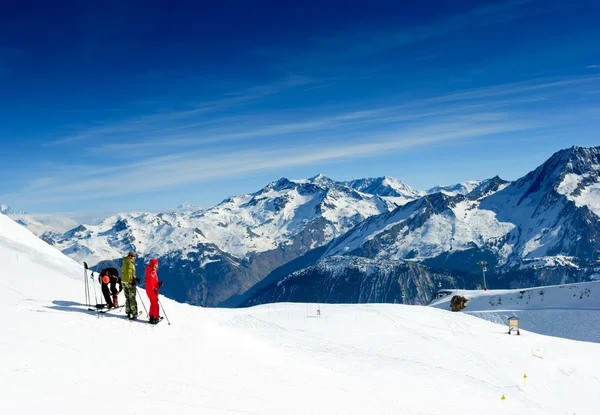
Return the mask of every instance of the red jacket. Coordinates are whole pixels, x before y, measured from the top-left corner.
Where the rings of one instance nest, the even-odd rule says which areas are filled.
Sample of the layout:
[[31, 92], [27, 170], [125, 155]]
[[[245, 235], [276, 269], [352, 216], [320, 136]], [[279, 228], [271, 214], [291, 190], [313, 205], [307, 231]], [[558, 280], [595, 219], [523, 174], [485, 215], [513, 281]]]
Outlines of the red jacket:
[[156, 271], [151, 267], [147, 265], [146, 269], [145, 280], [146, 288], [146, 292], [149, 293], [153, 293], [155, 288], [156, 289], [158, 290], [158, 280]]

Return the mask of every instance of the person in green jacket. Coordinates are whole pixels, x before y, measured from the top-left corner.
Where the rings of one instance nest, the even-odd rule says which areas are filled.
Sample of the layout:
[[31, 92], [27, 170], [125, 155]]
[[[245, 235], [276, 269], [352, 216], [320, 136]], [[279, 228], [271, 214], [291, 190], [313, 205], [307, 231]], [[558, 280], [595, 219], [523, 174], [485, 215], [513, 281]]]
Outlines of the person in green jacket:
[[136, 283], [140, 282], [139, 278], [136, 278], [135, 261], [137, 255], [133, 252], [129, 252], [127, 256], [123, 258], [121, 270], [121, 276], [123, 288], [125, 293], [126, 303], [125, 307], [128, 318], [133, 319], [137, 318], [138, 314], [136, 298]]

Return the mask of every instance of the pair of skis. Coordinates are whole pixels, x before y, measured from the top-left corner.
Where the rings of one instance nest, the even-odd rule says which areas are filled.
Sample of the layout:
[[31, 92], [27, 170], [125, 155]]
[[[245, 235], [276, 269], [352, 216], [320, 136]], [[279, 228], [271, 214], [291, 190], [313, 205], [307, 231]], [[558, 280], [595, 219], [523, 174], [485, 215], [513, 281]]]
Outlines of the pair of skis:
[[120, 310], [125, 306], [117, 306], [119, 307], [115, 307], [108, 309], [104, 309], [103, 307], [89, 308], [88, 307], [88, 311], [95, 311], [99, 313], [100, 314], [105, 314], [105, 313], [117, 310], [121, 311]]
[[119, 307], [114, 307], [109, 309], [103, 310], [100, 311], [100, 313], [104, 314], [111, 311], [119, 310], [120, 312], [121, 308], [122, 310], [124, 306], [117, 306]]
[[158, 324], [164, 320], [164, 317], [163, 316], [159, 317], [159, 320], [155, 323], [148, 323], [151, 324], [153, 326], [154, 326]]
[[[163, 321], [164, 317], [160, 316], [158, 321], [154, 323], [150, 323], [149, 321], [145, 322], [147, 323], [153, 326], [154, 326]], [[139, 311], [136, 318], [129, 318], [129, 321], [137, 321], [137, 317], [139, 317], [142, 313], [143, 312]]]

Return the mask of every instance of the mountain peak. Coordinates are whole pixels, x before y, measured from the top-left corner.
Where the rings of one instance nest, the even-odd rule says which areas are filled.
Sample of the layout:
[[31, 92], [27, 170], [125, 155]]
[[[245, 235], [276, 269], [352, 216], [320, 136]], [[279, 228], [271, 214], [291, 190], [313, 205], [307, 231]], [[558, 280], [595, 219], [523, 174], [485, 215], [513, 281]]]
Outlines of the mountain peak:
[[597, 167], [600, 163], [600, 147], [582, 147], [574, 146], [566, 150], [568, 157], [566, 168], [566, 173], [578, 174], [578, 175], [587, 173], [591, 169], [597, 170]]
[[192, 210], [199, 209], [200, 207], [189, 202], [185, 202], [181, 204], [176, 208], [179, 209], [188, 210]]
[[6, 204], [0, 204], [0, 213], [5, 215], [14, 214], [14, 212], [11, 208], [11, 207]]
[[350, 187], [361, 192], [380, 196], [393, 197], [403, 197], [412, 199], [421, 195], [404, 182], [388, 176], [382, 176], [384, 177], [358, 179], [343, 183]]
[[436, 186], [428, 190], [427, 193], [430, 194], [441, 192], [445, 193], [451, 196], [459, 195], [466, 195], [472, 191], [486, 181], [480, 180], [471, 180], [469, 181], [462, 182], [452, 185], [442, 185]]
[[315, 176], [308, 179], [309, 182], [317, 184], [323, 184], [328, 185], [334, 183], [334, 181], [328, 177], [320, 173], [319, 174]]
[[468, 193], [467, 197], [472, 200], [476, 200], [490, 195], [508, 186], [510, 182], [506, 181], [502, 179], [497, 175], [490, 179], [484, 180], [475, 188]]
[[524, 189], [526, 189], [521, 199], [524, 199], [531, 195], [551, 188], [557, 190], [564, 186], [565, 179], [574, 180], [579, 182], [578, 188], [583, 184], [587, 185], [591, 183], [600, 181], [600, 147], [582, 147], [574, 146], [570, 148], [561, 150], [555, 153], [543, 164], [522, 178], [515, 182], [514, 187]]

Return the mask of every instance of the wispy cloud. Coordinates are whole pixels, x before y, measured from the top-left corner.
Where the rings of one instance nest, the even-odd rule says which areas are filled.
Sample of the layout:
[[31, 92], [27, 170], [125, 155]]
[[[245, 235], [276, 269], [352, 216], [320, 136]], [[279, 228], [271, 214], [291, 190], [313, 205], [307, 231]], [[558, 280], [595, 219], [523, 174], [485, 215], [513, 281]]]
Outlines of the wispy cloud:
[[250, 150], [208, 155], [201, 151], [177, 153], [151, 158], [114, 169], [90, 169], [81, 171], [81, 166], [67, 166], [68, 171], [80, 170], [82, 174], [77, 177], [58, 175], [44, 181], [44, 189], [39, 188], [40, 181], [35, 182], [35, 200], [42, 198], [49, 201], [63, 201], [129, 195], [161, 190], [220, 177], [229, 177], [241, 174], [278, 168], [377, 156], [391, 151], [398, 152], [410, 148], [440, 142], [464, 139], [475, 139], [484, 136], [527, 129], [532, 126], [526, 122], [510, 122], [482, 117], [471, 121], [465, 118], [455, 122], [449, 121], [435, 126], [414, 128], [388, 132], [371, 136], [367, 143], [362, 139], [332, 144], [322, 143], [317, 150], [311, 146], [267, 147]]
[[[79, 149], [105, 160], [91, 167], [83, 164], [71, 165], [39, 166], [39, 171], [18, 195], [20, 200], [56, 202], [83, 200], [170, 190], [178, 186], [252, 173], [322, 163], [333, 163], [392, 154], [428, 144], [470, 140], [542, 128], [561, 122], [572, 122], [573, 116], [564, 112], [558, 116], [550, 110], [562, 107], [564, 95], [588, 90], [590, 85], [600, 81], [600, 75], [574, 78], [541, 79], [475, 88], [408, 100], [401, 97], [383, 107], [375, 104], [353, 105], [352, 109], [339, 106], [308, 107], [292, 111], [262, 108], [254, 111], [249, 104], [246, 112], [212, 114], [207, 120], [184, 116], [179, 112], [138, 117], [80, 132], [84, 137]], [[252, 104], [254, 98], [277, 93], [283, 89], [308, 84], [308, 80], [296, 79], [285, 85], [252, 88], [223, 99], [240, 99]], [[110, 136], [119, 131], [118, 138]], [[109, 157], [120, 154], [125, 157]]]
[[590, 65], [585, 68], [589, 69], [600, 69], [600, 65]]
[[[159, 129], [153, 124], [145, 127], [135, 123], [128, 127], [124, 124], [119, 126], [122, 132], [131, 131], [133, 136], [129, 140], [127, 135], [120, 137], [117, 142], [106, 141], [91, 145], [88, 149], [91, 153], [110, 153], [129, 150], [144, 151], [148, 154], [167, 151], [180, 147], [199, 147], [211, 144], [223, 144], [228, 142], [289, 136], [304, 133], [320, 133], [328, 131], [335, 131], [341, 134], [350, 129], [354, 130], [367, 129], [375, 131], [383, 126], [418, 121], [438, 122], [437, 117], [458, 115], [480, 111], [491, 112], [518, 105], [548, 102], [564, 93], [578, 87], [587, 88], [588, 84], [598, 81], [600, 77], [585, 77], [572, 79], [552, 80], [544, 79], [478, 88], [407, 101], [394, 105], [356, 109], [352, 111], [341, 111], [329, 108], [313, 109], [308, 113], [283, 114], [286, 120], [278, 121], [282, 114], [276, 110], [258, 112], [242, 116], [213, 117], [209, 122], [183, 122], [179, 120], [172, 126]], [[101, 130], [95, 130], [93, 134], [100, 134]], [[142, 139], [144, 146], [140, 145]]]

